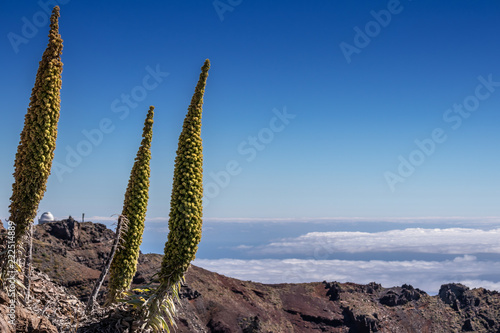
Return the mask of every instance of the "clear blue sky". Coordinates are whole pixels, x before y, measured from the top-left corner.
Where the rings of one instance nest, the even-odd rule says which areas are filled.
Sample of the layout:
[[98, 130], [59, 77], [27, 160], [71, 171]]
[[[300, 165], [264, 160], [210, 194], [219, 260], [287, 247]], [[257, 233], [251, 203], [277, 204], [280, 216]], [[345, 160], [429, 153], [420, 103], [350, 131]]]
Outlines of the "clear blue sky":
[[[297, 282], [330, 280], [366, 283], [374, 280], [387, 286], [409, 283], [435, 294], [442, 283], [454, 282], [500, 290], [500, 254], [497, 243], [500, 226], [500, 130], [500, 24], [500, 2], [496, 1], [293, 1], [229, 0], [207, 1], [97, 1], [57, 0], [61, 7], [60, 32], [64, 41], [61, 117], [54, 166], [39, 212], [50, 211], [58, 218], [86, 214], [87, 218], [111, 226], [111, 215], [120, 213], [130, 172], [141, 138], [142, 126], [149, 104], [156, 107], [152, 153], [150, 198], [142, 251], [162, 253], [168, 230], [167, 221], [177, 139], [204, 60], [209, 57], [212, 64], [206, 90], [203, 119], [205, 201], [203, 236], [195, 264], [231, 276], [265, 282]], [[47, 43], [48, 28], [44, 2], [32, 1], [3, 1], [0, 17], [1, 111], [0, 218], [7, 218], [15, 154], [38, 64]]]
[[[500, 84], [499, 1], [316, 1], [202, 1], [62, 1], [61, 5], [60, 32], [64, 41], [61, 115], [55, 161], [67, 166], [68, 151], [87, 148], [85, 131], [97, 130], [103, 120], [114, 129], [94, 138], [90, 153], [59, 176], [53, 171], [41, 209], [62, 218], [70, 215], [105, 216], [120, 213], [129, 174], [140, 141], [142, 126], [149, 104], [156, 107], [152, 155], [149, 218], [168, 217], [175, 150], [182, 123], [204, 60], [208, 57], [212, 63], [205, 96], [203, 125], [205, 185], [208, 203], [204, 215], [209, 218], [399, 217], [500, 216], [500, 146]], [[1, 112], [2, 116], [0, 175], [0, 218], [7, 218], [14, 158], [38, 64], [47, 43], [48, 24], [44, 24], [45, 10], [35, 1], [4, 1], [0, 15]], [[460, 113], [453, 105], [466, 104]], [[422, 141], [425, 148], [419, 148], [414, 140]], [[233, 175], [221, 175], [229, 167]], [[219, 184], [209, 174], [219, 175]]]

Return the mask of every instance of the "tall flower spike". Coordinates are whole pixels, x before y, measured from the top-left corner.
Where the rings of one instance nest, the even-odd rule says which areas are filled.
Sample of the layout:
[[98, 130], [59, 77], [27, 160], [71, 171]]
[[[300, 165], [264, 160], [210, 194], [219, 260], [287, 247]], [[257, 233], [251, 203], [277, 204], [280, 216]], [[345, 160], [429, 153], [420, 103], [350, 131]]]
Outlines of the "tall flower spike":
[[62, 66], [61, 57], [63, 45], [58, 29], [59, 7], [55, 6], [50, 19], [49, 42], [40, 62], [31, 96], [29, 106], [25, 118], [24, 127], [21, 133], [15, 160], [14, 182], [12, 187], [13, 191], [10, 201], [10, 220], [16, 224], [15, 231], [16, 245], [20, 245], [22, 239], [36, 215], [39, 204], [44, 195], [53, 160], [56, 145], [57, 131], [60, 109], [60, 95]]
[[165, 245], [164, 256], [161, 269], [159, 273], [160, 285], [154, 294], [144, 306], [146, 318], [152, 327], [158, 324], [157, 317], [163, 312], [167, 317], [172, 318], [172, 311], [165, 311], [165, 309], [174, 309], [171, 295], [177, 295], [185, 273], [194, 259], [201, 239], [202, 225], [203, 169], [203, 160], [201, 130], [201, 123], [203, 99], [210, 63], [208, 58], [201, 69], [201, 73], [184, 122], [182, 131], [179, 138], [177, 154], [175, 161], [173, 185], [170, 206], [168, 239]]
[[148, 203], [148, 195], [150, 180], [150, 173], [151, 145], [153, 133], [153, 125], [154, 107], [150, 106], [144, 125], [143, 134], [143, 138], [136, 157], [130, 176], [128, 186], [126, 191], [122, 215], [128, 219], [128, 227], [122, 238], [122, 242], [114, 257], [110, 267], [110, 274], [108, 300], [109, 303], [115, 302], [121, 295], [125, 291], [129, 289], [137, 268], [137, 264], [143, 232]]

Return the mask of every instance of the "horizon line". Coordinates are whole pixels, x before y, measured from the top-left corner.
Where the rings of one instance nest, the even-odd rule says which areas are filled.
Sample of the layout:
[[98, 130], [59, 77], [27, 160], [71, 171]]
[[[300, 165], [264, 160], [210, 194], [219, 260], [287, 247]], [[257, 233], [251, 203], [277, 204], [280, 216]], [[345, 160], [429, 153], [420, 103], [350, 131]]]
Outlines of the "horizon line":
[[[433, 222], [457, 220], [466, 221], [479, 220], [475, 222], [500, 222], [500, 216], [430, 216], [410, 217], [406, 216], [392, 217], [384, 217], [344, 216], [338, 217], [207, 217], [203, 218], [203, 222], [236, 223], [272, 223], [289, 222], [293, 223], [336, 222], [388, 222], [392, 223], [403, 222], [409, 223], [416, 222]], [[110, 222], [117, 221], [118, 213], [110, 216], [99, 216], [97, 215], [85, 217], [84, 222], [101, 221], [106, 221]], [[169, 217], [146, 217], [146, 222], [153, 223], [157, 223], [168, 222]], [[66, 219], [70, 216], [80, 223], [80, 217], [75, 218], [72, 214], [65, 217], [56, 216], [54, 220], [62, 220]], [[1, 221], [5, 222], [9, 219], [5, 218]], [[38, 220], [38, 214], [34, 221]]]
[[[207, 217], [203, 218], [204, 222], [237, 223], [249, 223], [268, 222], [272, 223], [287, 222], [301, 223], [312, 222], [371, 222], [390, 222], [394, 223], [399, 222], [432, 222], [458, 220], [465, 221], [480, 220], [476, 222], [482, 222], [494, 220], [500, 222], [500, 216], [432, 216], [410, 217], [347, 217], [285, 217], [281, 218], [275, 217]], [[161, 223], [169, 220], [169, 217], [146, 217], [146, 222], [155, 223]], [[87, 220], [116, 221], [116, 217], [91, 216]]]

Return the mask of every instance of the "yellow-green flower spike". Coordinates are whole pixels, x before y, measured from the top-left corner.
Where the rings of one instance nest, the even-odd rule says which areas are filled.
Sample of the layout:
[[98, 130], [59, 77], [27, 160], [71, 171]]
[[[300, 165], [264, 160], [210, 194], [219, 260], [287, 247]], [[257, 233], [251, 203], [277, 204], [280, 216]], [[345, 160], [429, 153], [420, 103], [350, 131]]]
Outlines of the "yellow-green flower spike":
[[59, 33], [58, 19], [60, 15], [58, 5], [53, 9], [50, 22], [49, 42], [40, 62], [26, 115], [23, 129], [20, 136], [20, 141], [16, 155], [14, 167], [15, 167], [13, 189], [10, 206], [10, 220], [16, 224], [15, 231], [15, 239], [18, 246], [21, 242], [23, 237], [36, 216], [39, 204], [44, 195], [53, 160], [56, 145], [57, 131], [60, 109], [61, 74], [63, 65], [61, 61], [63, 42]]
[[153, 125], [154, 107], [150, 106], [144, 125], [143, 134], [143, 138], [134, 163], [126, 192], [122, 214], [128, 219], [128, 227], [122, 237], [121, 245], [118, 249], [111, 263], [110, 270], [108, 302], [115, 302], [117, 298], [121, 297], [121, 293], [129, 289], [137, 268], [137, 264], [143, 232], [148, 203], [148, 195], [150, 180], [150, 173], [151, 145], [153, 133]]
[[201, 137], [201, 125], [203, 98], [210, 63], [208, 58], [201, 69], [201, 74], [185, 118], [182, 131], [180, 135], [175, 163], [173, 185], [170, 206], [168, 239], [165, 245], [164, 256], [159, 274], [160, 284], [154, 296], [147, 302], [145, 312], [150, 322], [165, 306], [164, 302], [170, 302], [164, 298], [167, 294], [176, 295], [185, 274], [196, 254], [201, 237], [202, 229], [203, 166], [202, 142]]
[[201, 238], [202, 220], [203, 174], [203, 160], [201, 130], [201, 125], [203, 98], [210, 62], [206, 60], [201, 74], [185, 118], [182, 131], [179, 138], [177, 154], [175, 162], [173, 187], [171, 198], [171, 207], [169, 217], [169, 230], [168, 239], [165, 245], [165, 253], [160, 274], [161, 283], [171, 286], [180, 281], [195, 256]]

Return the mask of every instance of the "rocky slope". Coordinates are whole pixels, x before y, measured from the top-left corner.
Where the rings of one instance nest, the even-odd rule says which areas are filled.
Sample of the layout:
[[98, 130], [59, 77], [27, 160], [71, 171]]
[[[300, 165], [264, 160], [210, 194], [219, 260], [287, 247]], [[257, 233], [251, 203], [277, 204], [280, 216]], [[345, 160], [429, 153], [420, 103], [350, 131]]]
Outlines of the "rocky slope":
[[[431, 296], [408, 285], [391, 288], [384, 288], [375, 283], [360, 285], [349, 283], [325, 282], [269, 285], [233, 279], [193, 266], [188, 272], [181, 296], [180, 314], [177, 323], [177, 332], [240, 332], [244, 333], [261, 332], [468, 332], [500, 332], [500, 293], [481, 289], [471, 289], [459, 284], [450, 284], [442, 286], [438, 296]], [[101, 224], [79, 223], [72, 220], [67, 220], [36, 226], [34, 252], [34, 263], [37, 270], [33, 284], [34, 301], [30, 304], [31, 311], [18, 309], [20, 318], [24, 318], [18, 332], [131, 332], [136, 325], [132, 312], [124, 308], [96, 312], [92, 317], [86, 317], [83, 313], [84, 304], [97, 277], [108, 253], [114, 233]], [[136, 285], [151, 282], [151, 276], [157, 271], [162, 257], [155, 254], [141, 255], [138, 271], [134, 279]], [[6, 295], [0, 293], [0, 327], [2, 332], [15, 332], [4, 319], [8, 307]]]

